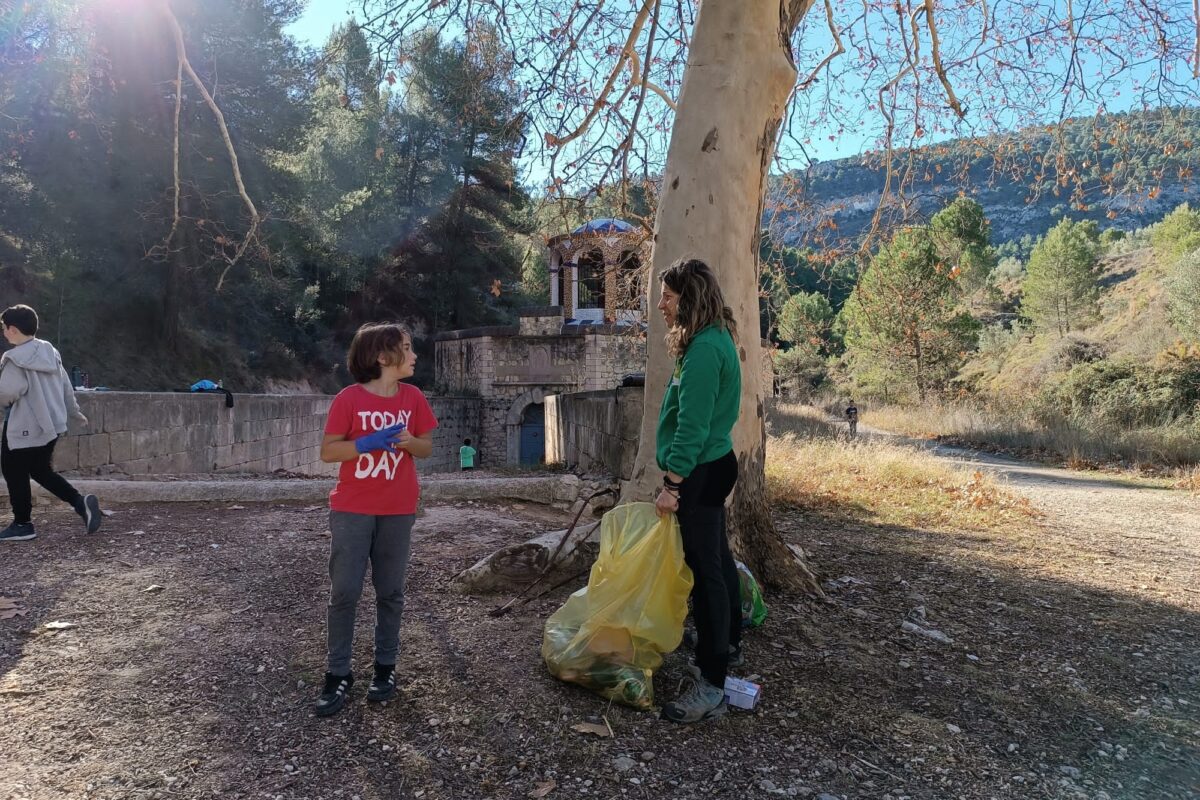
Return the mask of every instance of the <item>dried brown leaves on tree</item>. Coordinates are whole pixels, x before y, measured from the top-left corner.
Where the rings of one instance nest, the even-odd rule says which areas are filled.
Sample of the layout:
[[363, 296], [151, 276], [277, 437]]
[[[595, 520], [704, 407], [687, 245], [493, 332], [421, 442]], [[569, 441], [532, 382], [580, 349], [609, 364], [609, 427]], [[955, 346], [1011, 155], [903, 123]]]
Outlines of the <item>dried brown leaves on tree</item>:
[[[967, 190], [1015, 180], [1026, 187], [1031, 201], [1050, 191], [1074, 210], [1106, 208], [1111, 218], [1152, 200], [1163, 177], [1190, 179], [1190, 167], [1178, 157], [1194, 148], [1178, 110], [1198, 102], [1200, 16], [1189, 2], [1110, 0], [1062, 5], [1054, 0], [980, 0], [835, 3], [781, 2], [781, 37], [787, 38], [799, 76], [777, 148], [774, 172], [787, 176], [774, 187], [766, 211], [781, 236], [835, 249], [856, 247], [831, 220], [840, 209], [815, 203], [806, 171], [827, 153], [862, 153], [862, 164], [875, 172], [884, 186], [857, 199], [873, 208], [869, 232], [911, 222], [922, 215], [922, 196], [934, 180]], [[518, 65], [518, 87], [531, 124], [530, 148], [548, 200], [654, 180], [661, 172], [698, 6], [694, 0], [483, 0], [431, 3], [426, 0], [362, 0], [361, 11], [385, 58], [395, 61], [407, 34], [425, 27], [455, 33], [485, 25], [498, 31]], [[1154, 110], [1148, 122], [1134, 125], [1113, 113]], [[1176, 158], [1163, 170], [1135, 168], [1165, 155]], [[1072, 145], [1084, 132], [1091, 138], [1087, 149]]]

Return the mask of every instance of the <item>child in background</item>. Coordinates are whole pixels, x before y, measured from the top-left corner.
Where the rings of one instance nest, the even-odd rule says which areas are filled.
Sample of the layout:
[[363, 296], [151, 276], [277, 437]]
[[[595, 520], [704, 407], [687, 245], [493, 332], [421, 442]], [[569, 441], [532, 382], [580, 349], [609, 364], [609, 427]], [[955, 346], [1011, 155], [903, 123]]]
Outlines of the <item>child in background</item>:
[[473, 470], [475, 465], [474, 460], [478, 452], [472, 447], [470, 438], [465, 438], [459, 452], [460, 456], [460, 465], [461, 471]]
[[432, 455], [432, 433], [438, 423], [425, 396], [418, 388], [401, 382], [413, 375], [416, 359], [409, 332], [402, 324], [364, 324], [356, 333], [347, 355], [348, 368], [357, 382], [338, 393], [330, 408], [320, 455], [326, 463], [341, 463], [338, 480], [330, 495], [331, 553], [329, 563], [331, 590], [328, 611], [328, 660], [323, 689], [313, 709], [318, 716], [329, 716], [342, 709], [354, 681], [351, 662], [355, 615], [369, 561], [376, 595], [374, 674], [366, 699], [380, 703], [396, 695], [395, 674], [406, 574], [420, 489], [413, 459]]
[[6, 482], [14, 516], [13, 523], [0, 532], [0, 541], [24, 541], [36, 538], [32, 517], [31, 478], [72, 507], [83, 519], [87, 533], [95, 533], [102, 524], [103, 518], [96, 495], [82, 495], [65, 479], [53, 470], [53, 452], [59, 437], [67, 432], [69, 417], [87, 425], [87, 419], [80, 410], [59, 353], [53, 345], [36, 337], [39, 321], [34, 309], [26, 305], [15, 305], [0, 312], [0, 328], [5, 339], [13, 347], [0, 357], [0, 413], [4, 414], [3, 431], [0, 435], [0, 469]]

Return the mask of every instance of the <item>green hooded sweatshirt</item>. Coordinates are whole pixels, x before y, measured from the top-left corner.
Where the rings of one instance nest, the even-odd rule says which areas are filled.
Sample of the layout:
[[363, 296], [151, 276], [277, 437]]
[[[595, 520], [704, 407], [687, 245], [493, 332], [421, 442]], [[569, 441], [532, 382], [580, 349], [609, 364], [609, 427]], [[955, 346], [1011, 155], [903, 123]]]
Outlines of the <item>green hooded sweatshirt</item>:
[[740, 411], [741, 373], [738, 352], [731, 335], [726, 329], [711, 325], [698, 332], [689, 343], [682, 357], [678, 359], [661, 407], [657, 432], [657, 463], [659, 468], [687, 478], [696, 466], [724, 456], [733, 446], [731, 433]]

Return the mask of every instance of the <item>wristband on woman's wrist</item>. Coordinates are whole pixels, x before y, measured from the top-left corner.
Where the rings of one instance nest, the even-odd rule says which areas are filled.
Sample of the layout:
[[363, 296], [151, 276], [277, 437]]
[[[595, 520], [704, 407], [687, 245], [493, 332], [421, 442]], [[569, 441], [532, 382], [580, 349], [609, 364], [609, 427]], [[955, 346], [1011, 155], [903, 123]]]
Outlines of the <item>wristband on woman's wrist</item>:
[[682, 482], [678, 482], [671, 480], [668, 476], [664, 475], [663, 480], [663, 484], [666, 488], [671, 489], [678, 491], [682, 486]]

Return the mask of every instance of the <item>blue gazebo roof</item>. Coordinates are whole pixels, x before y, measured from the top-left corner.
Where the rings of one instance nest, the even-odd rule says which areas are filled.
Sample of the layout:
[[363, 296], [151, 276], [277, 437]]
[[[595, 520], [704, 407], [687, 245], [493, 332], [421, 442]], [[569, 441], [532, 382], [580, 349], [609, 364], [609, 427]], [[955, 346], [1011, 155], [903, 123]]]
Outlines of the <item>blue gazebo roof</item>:
[[596, 233], [624, 233], [634, 231], [634, 226], [629, 223], [619, 219], [609, 218], [602, 218], [589, 221], [573, 230], [571, 234]]

